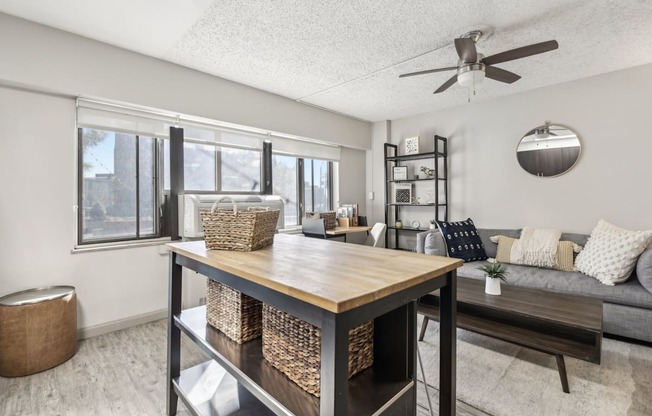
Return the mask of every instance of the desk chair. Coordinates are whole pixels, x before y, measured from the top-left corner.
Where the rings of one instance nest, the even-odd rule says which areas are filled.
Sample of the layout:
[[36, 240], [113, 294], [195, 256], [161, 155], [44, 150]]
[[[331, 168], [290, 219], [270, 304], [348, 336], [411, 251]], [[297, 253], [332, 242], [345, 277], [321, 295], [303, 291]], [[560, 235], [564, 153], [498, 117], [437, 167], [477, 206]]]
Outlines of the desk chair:
[[373, 247], [377, 247], [380, 241], [382, 241], [386, 230], [386, 224], [382, 223], [376, 223], [372, 228], [370, 234], [365, 242], [365, 244]]
[[320, 218], [302, 218], [302, 232], [305, 237], [326, 239], [327, 237], [325, 227], [324, 220]]

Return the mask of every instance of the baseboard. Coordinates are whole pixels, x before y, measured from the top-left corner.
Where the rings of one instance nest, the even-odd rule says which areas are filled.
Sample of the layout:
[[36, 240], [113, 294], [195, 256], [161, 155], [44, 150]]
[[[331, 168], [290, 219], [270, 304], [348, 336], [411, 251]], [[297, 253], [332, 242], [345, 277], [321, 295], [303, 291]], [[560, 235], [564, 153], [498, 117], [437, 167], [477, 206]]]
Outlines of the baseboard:
[[156, 311], [122, 319], [94, 326], [83, 328], [79, 328], [77, 331], [77, 337], [79, 340], [93, 337], [120, 330], [139, 325], [162, 319], [168, 317], [168, 312], [166, 308], [162, 310]]

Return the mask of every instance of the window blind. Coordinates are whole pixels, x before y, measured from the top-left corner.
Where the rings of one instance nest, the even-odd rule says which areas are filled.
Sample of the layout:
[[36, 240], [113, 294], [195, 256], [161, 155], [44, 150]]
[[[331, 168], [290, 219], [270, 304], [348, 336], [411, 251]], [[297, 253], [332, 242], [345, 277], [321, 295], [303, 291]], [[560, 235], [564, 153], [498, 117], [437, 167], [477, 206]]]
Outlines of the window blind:
[[335, 161], [340, 161], [340, 148], [339, 146], [322, 143], [301, 140], [272, 135], [270, 139], [272, 143], [272, 153], [277, 154], [282, 154], [305, 158]]
[[169, 126], [174, 124], [177, 120], [177, 116], [172, 114], [156, 113], [145, 110], [123, 106], [115, 104], [105, 103], [78, 98], [77, 101], [77, 123], [78, 127], [82, 127], [121, 132], [125, 132], [156, 137], [169, 137]]
[[184, 128], [184, 135], [187, 140], [214, 143], [221, 146], [262, 150], [264, 141], [271, 140], [273, 153], [289, 155], [297, 157], [335, 161], [340, 161], [340, 146], [282, 135], [278, 133], [226, 123], [204, 118], [167, 112], [163, 110], [133, 107], [127, 105], [93, 100], [79, 97], [77, 101], [77, 127], [82, 127], [138, 134], [161, 138], [169, 138], [169, 126], [175, 125]]

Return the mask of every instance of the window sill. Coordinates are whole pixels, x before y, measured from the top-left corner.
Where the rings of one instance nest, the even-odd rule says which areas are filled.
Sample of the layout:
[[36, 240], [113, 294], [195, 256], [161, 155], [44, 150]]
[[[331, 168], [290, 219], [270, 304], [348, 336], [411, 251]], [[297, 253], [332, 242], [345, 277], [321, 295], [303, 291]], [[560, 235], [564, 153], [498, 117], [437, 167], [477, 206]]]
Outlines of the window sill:
[[162, 245], [172, 241], [170, 237], [164, 237], [162, 238], [134, 241], [130, 241], [107, 243], [102, 243], [81, 245], [77, 245], [71, 250], [71, 254], [78, 254], [82, 253], [103, 251], [123, 249]]

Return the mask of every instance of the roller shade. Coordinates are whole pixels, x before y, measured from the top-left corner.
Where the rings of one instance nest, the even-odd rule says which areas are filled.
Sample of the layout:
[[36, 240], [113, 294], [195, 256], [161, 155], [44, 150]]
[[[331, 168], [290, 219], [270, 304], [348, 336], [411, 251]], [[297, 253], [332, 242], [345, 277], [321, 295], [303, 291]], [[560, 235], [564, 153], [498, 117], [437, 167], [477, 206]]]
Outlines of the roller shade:
[[210, 143], [214, 143], [220, 146], [247, 149], [262, 150], [264, 141], [267, 139], [267, 135], [259, 133], [212, 125], [204, 123], [185, 121], [181, 121], [178, 125], [184, 129], [184, 136], [186, 141], [196, 141]]
[[277, 154], [284, 154], [298, 157], [334, 161], [339, 161], [340, 157], [340, 146], [332, 145], [321, 143], [294, 139], [272, 135], [270, 139], [272, 143], [272, 153]]
[[78, 127], [82, 127], [114, 131], [145, 135], [155, 137], [163, 137], [167, 138], [169, 135], [169, 126], [174, 124], [178, 116], [170, 114], [169, 116], [161, 113], [154, 113], [139, 109], [87, 100], [79, 98], [77, 101], [77, 123]]

